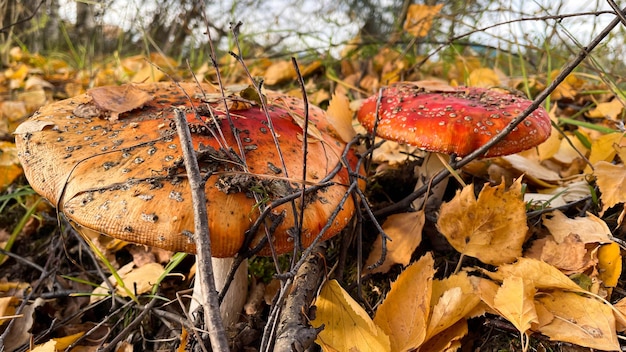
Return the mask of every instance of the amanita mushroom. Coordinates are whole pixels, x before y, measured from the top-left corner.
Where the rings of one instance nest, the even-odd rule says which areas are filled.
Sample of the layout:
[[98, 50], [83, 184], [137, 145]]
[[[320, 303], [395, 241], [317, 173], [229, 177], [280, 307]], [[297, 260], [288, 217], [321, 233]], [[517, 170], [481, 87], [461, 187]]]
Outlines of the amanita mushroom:
[[[341, 208], [322, 239], [333, 237], [348, 223], [355, 209], [351, 199], [340, 205], [350, 182], [346, 168], [325, 180], [340, 161], [345, 145], [335, 138], [322, 110], [316, 107], [309, 108], [310, 121], [306, 176], [302, 175], [304, 157], [302, 152], [304, 111], [302, 100], [275, 93], [267, 95], [267, 105], [272, 126], [284, 160], [282, 164], [264, 111], [256, 104], [233, 94], [227, 99], [235, 132], [226, 118], [221, 94], [212, 94], [211, 103], [203, 99], [205, 92], [218, 93], [209, 85], [157, 83], [112, 88], [116, 107], [132, 99], [125, 89], [139, 90], [143, 97], [138, 107], [131, 104], [129, 110], [114, 110], [100, 102], [99, 94], [89, 93], [45, 106], [16, 130], [16, 143], [25, 173], [33, 189], [51, 202], [83, 231], [93, 231], [131, 242], [178, 251], [194, 253], [192, 204], [178, 139], [173, 122], [174, 106], [185, 109], [201, 171], [207, 175], [206, 190], [212, 253], [214, 257], [232, 257], [242, 249], [247, 231], [259, 216], [259, 207], [301, 190], [303, 182], [310, 185], [330, 180], [328, 186], [306, 195], [300, 240], [303, 247], [310, 245], [336, 209]], [[292, 202], [274, 208], [256, 233], [251, 234], [250, 248], [256, 246], [265, 238], [265, 225], [273, 237], [269, 241], [278, 254], [292, 251], [294, 244], [293, 231], [298, 225], [294, 220]], [[270, 254], [270, 248], [266, 244], [260, 254]], [[294, 208], [300, 210], [299, 196]]]
[[[418, 147], [426, 151], [454, 155], [462, 157], [476, 150], [505, 128], [516, 117], [533, 102], [514, 94], [504, 93], [489, 89], [472, 87], [459, 87], [446, 89], [441, 91], [428, 91], [411, 82], [399, 82], [383, 90], [379, 108], [377, 109], [378, 95], [370, 97], [364, 101], [358, 112], [358, 121], [371, 132], [376, 128], [377, 136]], [[548, 113], [541, 107], [534, 111], [505, 138], [490, 148], [483, 157], [493, 157], [513, 154], [534, 147], [547, 139], [551, 131], [551, 125]]]

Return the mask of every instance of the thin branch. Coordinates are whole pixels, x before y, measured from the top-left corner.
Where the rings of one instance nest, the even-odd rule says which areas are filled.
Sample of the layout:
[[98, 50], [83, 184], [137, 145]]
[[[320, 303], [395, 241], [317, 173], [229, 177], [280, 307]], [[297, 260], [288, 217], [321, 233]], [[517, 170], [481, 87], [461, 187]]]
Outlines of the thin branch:
[[213, 351], [229, 351], [228, 343], [220, 313], [218, 295], [215, 284], [211, 259], [210, 237], [204, 183], [201, 176], [185, 115], [182, 110], [175, 108], [175, 120], [191, 191], [194, 214], [194, 237], [197, 254], [197, 280], [196, 284], [201, 285], [201, 297], [204, 314], [204, 318]]

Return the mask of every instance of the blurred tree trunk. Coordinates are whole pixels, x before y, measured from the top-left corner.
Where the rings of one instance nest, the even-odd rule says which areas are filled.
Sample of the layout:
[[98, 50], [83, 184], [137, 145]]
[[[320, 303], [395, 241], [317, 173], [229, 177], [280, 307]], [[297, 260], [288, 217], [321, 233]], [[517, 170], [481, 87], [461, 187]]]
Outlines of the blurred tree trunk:
[[86, 2], [82, 1], [76, 1], [76, 23], [75, 28], [77, 37], [80, 44], [86, 46], [92, 41], [95, 34], [96, 24], [96, 19], [95, 4], [98, 0]]

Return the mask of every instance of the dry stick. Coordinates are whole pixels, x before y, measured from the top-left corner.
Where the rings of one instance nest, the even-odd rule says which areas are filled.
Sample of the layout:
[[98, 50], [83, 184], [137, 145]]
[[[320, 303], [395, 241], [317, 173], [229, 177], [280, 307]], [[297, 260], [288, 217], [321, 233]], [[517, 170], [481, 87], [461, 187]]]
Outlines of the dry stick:
[[[504, 129], [482, 146], [457, 162], [451, 162], [450, 165], [453, 169], [459, 169], [475, 159], [483, 155], [493, 146], [499, 142], [512, 132], [516, 126], [520, 124], [523, 120], [541, 105], [541, 104], [555, 89], [589, 54], [620, 22], [620, 18], [618, 16], [612, 21], [591, 41], [587, 47], [583, 47], [576, 57], [564, 66], [557, 77], [540, 93], [536, 97], [533, 102]], [[424, 194], [428, 188], [428, 185], [424, 185], [419, 189], [395, 204], [389, 206], [376, 211], [374, 214], [379, 217], [401, 212], [408, 208], [412, 201]], [[434, 176], [432, 182], [432, 186], [436, 185], [446, 178], [450, 173], [446, 168]], [[626, 11], [625, 7], [622, 12]]]
[[194, 215], [194, 237], [197, 254], [197, 283], [201, 288], [201, 297], [204, 314], [204, 318], [213, 351], [229, 351], [228, 342], [220, 314], [218, 295], [215, 284], [211, 259], [210, 237], [204, 183], [201, 176], [185, 115], [180, 109], [175, 108], [175, 121], [179, 137], [191, 192]]
[[312, 345], [321, 328], [317, 329], [310, 326], [308, 322], [309, 318], [307, 315], [308, 309], [315, 297], [324, 276], [324, 264], [325, 248], [320, 245], [316, 246], [303, 264], [298, 270], [292, 284], [291, 290], [286, 299], [284, 307], [280, 314], [276, 340], [273, 352], [280, 352], [303, 351]]

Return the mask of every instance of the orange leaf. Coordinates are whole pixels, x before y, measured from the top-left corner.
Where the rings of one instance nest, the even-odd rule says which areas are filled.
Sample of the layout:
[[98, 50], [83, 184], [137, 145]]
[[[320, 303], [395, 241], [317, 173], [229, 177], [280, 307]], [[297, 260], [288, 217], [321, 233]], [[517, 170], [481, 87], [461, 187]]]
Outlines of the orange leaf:
[[430, 298], [434, 273], [434, 262], [431, 254], [426, 254], [417, 262], [408, 267], [391, 286], [391, 289], [386, 298], [377, 310], [374, 321], [390, 338], [392, 351], [405, 351], [417, 348], [424, 342], [430, 308]]
[[[382, 227], [391, 240], [387, 242], [387, 252], [384, 262], [379, 266], [371, 270], [365, 269], [363, 274], [372, 273], [386, 273], [394, 264], [401, 264], [405, 266], [410, 263], [411, 257], [415, 249], [421, 243], [422, 235], [422, 230], [425, 221], [424, 210], [416, 212], [395, 214], [388, 217], [383, 224]], [[376, 240], [366, 262], [366, 268], [377, 262], [382, 254], [382, 238], [380, 235]]]
[[513, 261], [522, 254], [522, 245], [525, 239], [527, 231], [525, 205], [521, 198], [521, 177], [506, 191], [504, 184], [494, 187], [486, 184], [476, 200], [473, 185], [466, 186], [448, 203], [442, 205], [437, 225], [439, 230], [456, 250], [464, 254], [477, 258], [485, 263], [496, 265]]
[[622, 271], [622, 259], [619, 244], [612, 242], [601, 246], [598, 252], [598, 261], [599, 277], [603, 282], [605, 287], [615, 287], [617, 284]]

